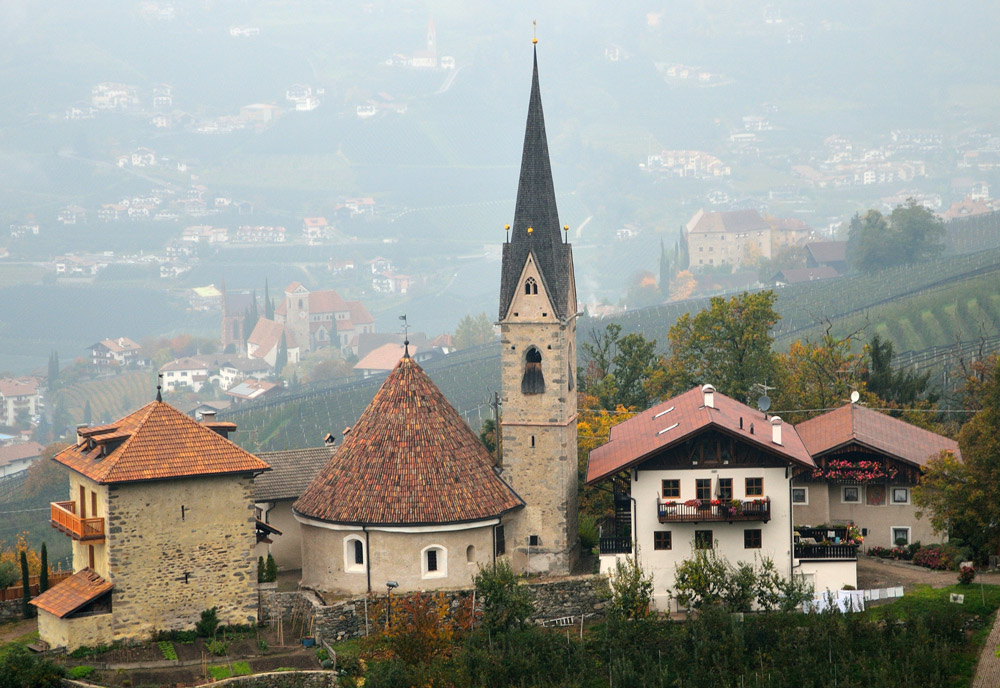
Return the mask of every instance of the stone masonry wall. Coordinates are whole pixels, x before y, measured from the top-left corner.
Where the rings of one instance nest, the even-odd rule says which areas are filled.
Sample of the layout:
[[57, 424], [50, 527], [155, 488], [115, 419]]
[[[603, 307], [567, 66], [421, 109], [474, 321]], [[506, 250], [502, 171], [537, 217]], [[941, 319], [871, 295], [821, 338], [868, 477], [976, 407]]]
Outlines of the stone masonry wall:
[[253, 557], [255, 530], [250, 478], [230, 475], [130, 484], [114, 487], [109, 497], [108, 543], [110, 577], [113, 583], [114, 639], [143, 639], [155, 629], [166, 630], [192, 627], [199, 619], [201, 610], [216, 606], [221, 624], [244, 624], [256, 622], [256, 561]]
[[[530, 621], [540, 624], [556, 619], [574, 616], [603, 617], [606, 601], [601, 595], [604, 585], [602, 576], [590, 575], [544, 582], [522, 583], [531, 591], [535, 609]], [[314, 633], [329, 643], [365, 635], [365, 597], [359, 597], [325, 606], [311, 591], [285, 593], [273, 593], [263, 601], [266, 618], [273, 618], [281, 607], [283, 618], [290, 619], [297, 600], [307, 599], [314, 617]], [[454, 611], [472, 604], [472, 589], [441, 591]], [[375, 607], [386, 598], [384, 594], [368, 598], [368, 625], [370, 630], [380, 625], [380, 619], [375, 617]], [[481, 608], [477, 599], [477, 610]]]
[[14, 600], [0, 601], [0, 624], [22, 617], [22, 600], [20, 599]]

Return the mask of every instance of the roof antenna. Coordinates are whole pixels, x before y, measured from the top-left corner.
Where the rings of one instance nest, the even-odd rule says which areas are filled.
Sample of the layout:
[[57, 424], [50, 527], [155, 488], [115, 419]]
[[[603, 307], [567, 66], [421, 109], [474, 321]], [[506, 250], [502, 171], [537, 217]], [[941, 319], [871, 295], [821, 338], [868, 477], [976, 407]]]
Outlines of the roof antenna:
[[404, 339], [404, 358], [409, 358], [408, 345], [409, 345], [408, 334], [408, 325], [406, 313], [402, 315], [398, 318], [403, 321]]
[[158, 373], [157, 377], [158, 379], [156, 399], [157, 402], [163, 402], [161, 391], [161, 385], [163, 376], [162, 373]]

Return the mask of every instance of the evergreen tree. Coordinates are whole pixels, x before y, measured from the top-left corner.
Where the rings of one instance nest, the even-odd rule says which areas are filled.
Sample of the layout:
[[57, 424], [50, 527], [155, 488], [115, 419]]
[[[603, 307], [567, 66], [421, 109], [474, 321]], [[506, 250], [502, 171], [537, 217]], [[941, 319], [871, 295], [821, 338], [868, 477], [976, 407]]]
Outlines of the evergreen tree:
[[266, 560], [265, 567], [265, 578], [266, 582], [274, 582], [277, 580], [278, 568], [275, 560], [272, 554], [269, 553]]
[[265, 291], [264, 298], [265, 318], [269, 320], [274, 320], [274, 305], [269, 295], [269, 289], [268, 280], [265, 278]]
[[659, 265], [659, 288], [662, 295], [668, 294], [669, 286], [672, 275], [672, 263], [666, 251], [663, 239], [661, 237], [661, 249]]
[[48, 564], [47, 548], [45, 543], [43, 542], [41, 546], [40, 560], [39, 592], [40, 594], [48, 589], [49, 585], [48, 576], [49, 571]]
[[244, 332], [248, 338], [250, 334], [251, 334], [260, 318], [255, 291], [254, 289], [250, 306], [247, 308], [245, 318]]
[[28, 568], [27, 558], [25, 550], [20, 550], [20, 561], [22, 584], [22, 610], [23, 618], [27, 619], [31, 617], [30, 594], [30, 582]]
[[51, 390], [57, 389], [59, 382], [59, 363], [58, 352], [54, 350], [50, 355], [48, 365], [48, 388]]
[[90, 425], [92, 421], [92, 410], [90, 401], [88, 399], [85, 404], [83, 415], [83, 421], [88, 425]]
[[288, 354], [285, 334], [283, 331], [282, 334], [275, 362], [275, 374], [279, 376], [286, 366], [288, 362]]
[[687, 239], [684, 228], [682, 226], [679, 231], [679, 241], [678, 239], [679, 255], [676, 264], [676, 268], [678, 271], [687, 270], [690, 266], [690, 257]]
[[868, 349], [871, 365], [865, 379], [868, 391], [887, 401], [903, 405], [909, 405], [926, 395], [933, 404], [937, 399], [937, 395], [927, 391], [930, 373], [920, 374], [904, 370], [894, 371], [891, 364], [895, 348], [890, 340], [883, 340], [877, 333], [873, 338]]

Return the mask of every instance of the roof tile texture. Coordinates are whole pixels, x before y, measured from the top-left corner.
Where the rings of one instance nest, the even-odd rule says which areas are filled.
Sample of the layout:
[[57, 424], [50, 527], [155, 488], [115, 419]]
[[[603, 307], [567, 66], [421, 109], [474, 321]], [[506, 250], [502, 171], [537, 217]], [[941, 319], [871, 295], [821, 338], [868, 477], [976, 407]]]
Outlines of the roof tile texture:
[[113, 588], [113, 584], [101, 577], [90, 568], [84, 568], [59, 583], [31, 600], [31, 604], [59, 618], [65, 617]]
[[260, 453], [259, 457], [270, 465], [272, 469], [254, 480], [253, 497], [255, 502], [295, 499], [301, 496], [310, 483], [329, 461], [336, 448], [330, 446]]
[[[210, 429], [163, 402], [153, 401], [113, 424], [81, 429], [82, 441], [59, 452], [54, 458], [58, 462], [99, 483], [108, 484], [222, 474], [266, 471], [270, 469], [266, 463]], [[90, 446], [90, 437], [98, 444]]]
[[342, 524], [389, 525], [436, 525], [482, 520], [496, 517], [524, 503], [493, 470], [493, 460], [480, 441], [416, 362], [406, 356], [394, 368], [339, 449], [294, 505], [294, 510], [307, 518]]
[[944, 451], [951, 451], [956, 457], [961, 458], [958, 442], [874, 410], [854, 404], [848, 404], [797, 425], [798, 432], [811, 454], [817, 456], [850, 443], [857, 443], [918, 466], [924, 466], [928, 460]]
[[[588, 467], [587, 482], [594, 483], [617, 473], [712, 426], [789, 461], [810, 467], [815, 465], [794, 427], [787, 424], [782, 425], [782, 441], [781, 445], [773, 443], [771, 423], [763, 413], [717, 392], [714, 393], [714, 408], [705, 408], [703, 391], [699, 386], [663, 402], [611, 428], [610, 441], [590, 452]], [[658, 434], [676, 423], [677, 426]], [[739, 428], [742, 417], [743, 429]]]

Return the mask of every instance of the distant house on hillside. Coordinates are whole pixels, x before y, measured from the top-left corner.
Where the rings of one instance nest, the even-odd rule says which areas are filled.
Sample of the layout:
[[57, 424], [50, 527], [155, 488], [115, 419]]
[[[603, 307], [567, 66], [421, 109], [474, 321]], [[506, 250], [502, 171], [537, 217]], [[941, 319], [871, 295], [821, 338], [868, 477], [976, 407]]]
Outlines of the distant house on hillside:
[[806, 268], [817, 268], [823, 266], [831, 267], [839, 274], [846, 274], [848, 267], [846, 254], [847, 241], [818, 241], [805, 244], [806, 256]]
[[0, 378], [0, 425], [13, 426], [22, 418], [29, 418], [38, 414], [40, 395], [38, 388], [38, 380], [31, 377], [24, 377], [20, 378]]
[[34, 461], [38, 460], [44, 447], [37, 442], [29, 441], [7, 444], [0, 446], [0, 477], [8, 476], [26, 470]]
[[707, 212], [700, 209], [686, 225], [687, 238], [691, 265], [695, 269], [722, 265], [735, 266], [752, 262], [759, 257], [770, 258], [772, 253], [772, 228], [756, 210], [742, 210], [723, 212]]
[[787, 285], [819, 280], [835, 278], [839, 275], [836, 270], [828, 266], [823, 266], [815, 268], [802, 268], [788, 269], [780, 271], [773, 276], [770, 281], [774, 286], [779, 287]]
[[127, 337], [120, 337], [115, 339], [105, 339], [91, 346], [92, 355], [91, 363], [100, 374], [131, 367], [145, 367], [150, 362], [142, 354], [142, 346]]

